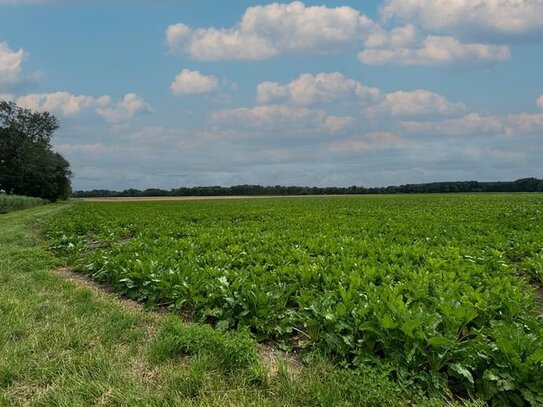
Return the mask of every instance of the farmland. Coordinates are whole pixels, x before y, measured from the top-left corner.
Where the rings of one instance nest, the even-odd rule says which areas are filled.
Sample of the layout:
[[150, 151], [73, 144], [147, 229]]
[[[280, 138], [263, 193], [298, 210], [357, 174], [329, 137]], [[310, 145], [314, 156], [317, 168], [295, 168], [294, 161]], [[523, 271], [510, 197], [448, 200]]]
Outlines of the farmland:
[[209, 324], [222, 331], [243, 333], [287, 351], [297, 351], [305, 361], [322, 356], [340, 368], [362, 372], [377, 368], [386, 370], [388, 379], [407, 382], [424, 392], [469, 396], [506, 405], [541, 405], [543, 390], [543, 331], [536, 289], [543, 281], [543, 196], [539, 194], [389, 196], [177, 202], [80, 202], [54, 215], [44, 227], [54, 249], [71, 267], [113, 288], [116, 292], [152, 307], [167, 308], [189, 320]]

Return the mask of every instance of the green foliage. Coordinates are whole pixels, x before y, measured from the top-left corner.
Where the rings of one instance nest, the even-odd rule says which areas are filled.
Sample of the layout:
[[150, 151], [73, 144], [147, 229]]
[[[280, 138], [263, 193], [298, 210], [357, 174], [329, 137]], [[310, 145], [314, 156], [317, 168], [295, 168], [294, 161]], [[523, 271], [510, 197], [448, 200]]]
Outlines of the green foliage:
[[[365, 367], [393, 366], [398, 370], [390, 373], [427, 392], [451, 392], [493, 401], [497, 405], [540, 404], [543, 385], [543, 328], [534, 299], [534, 291], [523, 276], [540, 277], [543, 234], [542, 195], [516, 195], [359, 197], [274, 200], [103, 204], [84, 203], [73, 207], [51, 222], [47, 229], [56, 249], [79, 269], [112, 286], [117, 292], [149, 305], [168, 304], [172, 310], [193, 312], [197, 321], [212, 324], [220, 330], [250, 330], [258, 340], [275, 339], [281, 348], [320, 351], [332, 361], [355, 370]], [[183, 331], [177, 352], [190, 352], [189, 334]]]
[[0, 214], [1, 214], [17, 210], [27, 209], [44, 204], [48, 202], [40, 198], [2, 194], [0, 192]]
[[220, 367], [229, 370], [251, 366], [257, 362], [258, 356], [255, 341], [245, 332], [219, 332], [208, 325], [190, 324], [183, 324], [177, 317], [170, 317], [165, 320], [164, 327], [153, 344], [151, 351], [151, 356], [154, 361], [159, 362], [182, 355], [193, 355], [202, 354], [211, 355]]
[[59, 154], [53, 151], [50, 142], [51, 137], [58, 126], [56, 118], [47, 112], [42, 113], [20, 108], [13, 103], [0, 101], [0, 189], [8, 193], [38, 197], [52, 201], [67, 198], [71, 192], [69, 163]]

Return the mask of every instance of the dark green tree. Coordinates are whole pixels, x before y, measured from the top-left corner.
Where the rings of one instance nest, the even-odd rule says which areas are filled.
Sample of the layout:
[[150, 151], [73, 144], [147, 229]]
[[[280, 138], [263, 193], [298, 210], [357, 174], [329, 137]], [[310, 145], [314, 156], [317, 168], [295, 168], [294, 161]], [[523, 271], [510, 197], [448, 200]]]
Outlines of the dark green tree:
[[70, 178], [71, 174], [69, 163], [59, 154], [52, 150], [51, 138], [58, 127], [57, 119], [48, 112], [36, 112], [18, 107], [15, 103], [11, 102], [0, 101], [0, 189], [8, 193], [39, 197], [53, 201], [67, 198], [71, 192]]

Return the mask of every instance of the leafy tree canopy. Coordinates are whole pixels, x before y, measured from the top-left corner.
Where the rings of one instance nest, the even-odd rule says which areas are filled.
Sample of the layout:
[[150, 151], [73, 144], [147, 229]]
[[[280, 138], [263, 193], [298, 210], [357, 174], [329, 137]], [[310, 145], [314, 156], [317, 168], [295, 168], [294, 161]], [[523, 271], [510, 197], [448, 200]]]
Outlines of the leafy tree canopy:
[[9, 194], [25, 195], [39, 197], [53, 201], [60, 199], [66, 199], [71, 193], [70, 177], [71, 177], [70, 165], [61, 155], [53, 151], [51, 145], [51, 139], [58, 127], [58, 122], [55, 116], [47, 112], [37, 112], [21, 108], [12, 102], [0, 101], [0, 189]]

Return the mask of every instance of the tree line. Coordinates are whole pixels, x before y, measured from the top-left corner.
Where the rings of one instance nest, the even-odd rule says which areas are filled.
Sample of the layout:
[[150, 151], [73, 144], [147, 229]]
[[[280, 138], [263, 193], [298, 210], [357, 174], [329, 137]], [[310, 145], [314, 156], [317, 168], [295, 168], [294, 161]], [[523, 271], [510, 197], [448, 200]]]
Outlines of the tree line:
[[51, 144], [51, 138], [59, 126], [56, 117], [47, 112], [37, 112], [21, 108], [12, 102], [0, 101], [0, 192], [11, 194], [42, 198], [52, 201], [60, 199], [66, 199], [71, 193], [70, 177], [71, 177], [70, 165], [61, 155], [53, 150]]
[[285, 186], [239, 185], [227, 187], [218, 186], [184, 187], [167, 190], [153, 188], [144, 190], [132, 189], [127, 189], [120, 191], [97, 189], [89, 191], [77, 191], [73, 193], [74, 197], [82, 198], [99, 197], [147, 197], [190, 196], [258, 196], [289, 195], [350, 195], [414, 193], [456, 193], [460, 192], [469, 193], [492, 192], [543, 192], [543, 179], [531, 178], [526, 178], [513, 181], [488, 182], [468, 181], [423, 183], [417, 184], [407, 184], [398, 186], [376, 187], [351, 186], [347, 187], [319, 187]]

